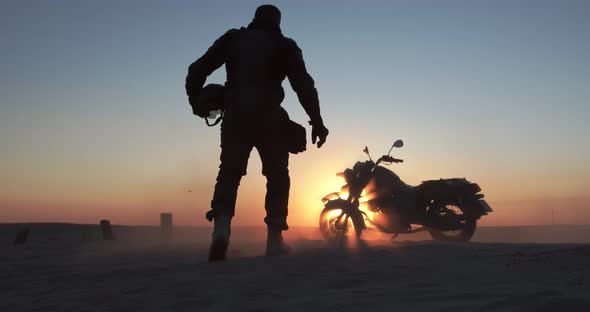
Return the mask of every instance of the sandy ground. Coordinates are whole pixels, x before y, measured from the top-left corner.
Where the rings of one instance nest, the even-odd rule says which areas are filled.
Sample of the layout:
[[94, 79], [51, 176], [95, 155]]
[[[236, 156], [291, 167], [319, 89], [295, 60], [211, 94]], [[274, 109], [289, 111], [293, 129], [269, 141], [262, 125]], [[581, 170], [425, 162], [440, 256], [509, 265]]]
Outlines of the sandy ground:
[[590, 226], [504, 227], [480, 228], [470, 244], [434, 243], [427, 235], [401, 236], [393, 243], [380, 235], [366, 235], [370, 246], [365, 248], [354, 247], [340, 248], [328, 246], [322, 241], [316, 229], [292, 229], [285, 237], [294, 248], [294, 253], [285, 257], [264, 258], [264, 228], [234, 228], [229, 262], [212, 264], [205, 262], [211, 229], [205, 228], [176, 228], [172, 242], [161, 242], [157, 227], [114, 227], [116, 241], [98, 240], [98, 227], [86, 225], [38, 224], [31, 225], [31, 236], [26, 245], [12, 246], [13, 234], [25, 225], [3, 224], [0, 228], [0, 311], [373, 311], [377, 310], [408, 311], [590, 311]]

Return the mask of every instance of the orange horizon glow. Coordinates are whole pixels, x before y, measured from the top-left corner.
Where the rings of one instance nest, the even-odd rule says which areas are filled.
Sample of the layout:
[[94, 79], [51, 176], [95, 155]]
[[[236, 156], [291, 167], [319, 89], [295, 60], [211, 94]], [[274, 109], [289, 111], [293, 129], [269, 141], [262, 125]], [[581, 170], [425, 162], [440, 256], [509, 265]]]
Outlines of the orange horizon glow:
[[[15, 173], [0, 193], [0, 222], [54, 222], [95, 223], [101, 219], [110, 219], [113, 224], [159, 224], [159, 212], [171, 212], [174, 216], [174, 223], [180, 225], [209, 225], [203, 216], [208, 210], [215, 180], [217, 160], [211, 159], [206, 171], [187, 158], [166, 174], [146, 175], [129, 170], [113, 173], [112, 168], [105, 172], [86, 169], [76, 164], [64, 164], [62, 168], [70, 167], [70, 171], [50, 171], [38, 177], [26, 178]], [[590, 214], [587, 209], [588, 197], [578, 190], [584, 189], [584, 179], [567, 179], [563, 177], [532, 178], [527, 174], [512, 175], [483, 170], [485, 166], [477, 162], [472, 165], [454, 163], [452, 155], [447, 159], [437, 159], [446, 166], [420, 166], [424, 158], [412, 151], [411, 146], [396, 152], [405, 158], [405, 163], [388, 167], [395, 172], [408, 184], [417, 185], [423, 180], [466, 176], [469, 180], [479, 183], [494, 211], [479, 221], [481, 225], [529, 225], [558, 223], [563, 224], [590, 224]], [[319, 215], [323, 207], [321, 200], [326, 194], [340, 190], [345, 181], [335, 174], [351, 166], [358, 160], [365, 160], [366, 156], [360, 153], [336, 159], [329, 156], [347, 154], [338, 143], [329, 142], [322, 150], [310, 146], [309, 152], [291, 157], [290, 168], [292, 182], [288, 223], [292, 226], [317, 226]], [[239, 192], [234, 225], [263, 225], [265, 182], [258, 157], [253, 153], [249, 164], [248, 175], [243, 177]], [[468, 171], [474, 171], [471, 177]], [[553, 222], [552, 213], [556, 216]]]

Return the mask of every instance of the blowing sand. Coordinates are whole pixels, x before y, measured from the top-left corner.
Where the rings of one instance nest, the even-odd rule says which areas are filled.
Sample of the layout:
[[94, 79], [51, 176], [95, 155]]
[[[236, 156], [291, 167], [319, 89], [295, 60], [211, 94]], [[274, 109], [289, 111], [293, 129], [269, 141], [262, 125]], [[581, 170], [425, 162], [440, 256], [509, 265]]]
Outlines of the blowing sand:
[[378, 234], [367, 235], [369, 248], [339, 248], [326, 245], [315, 228], [294, 229], [287, 232], [286, 239], [295, 248], [292, 255], [272, 258], [264, 257], [264, 228], [237, 228], [233, 230], [229, 262], [211, 264], [206, 262], [210, 233], [209, 228], [176, 228], [173, 240], [167, 243], [160, 241], [158, 227], [114, 227], [115, 241], [100, 241], [97, 226], [62, 224], [32, 224], [30, 240], [25, 245], [13, 246], [12, 241], [17, 230], [26, 225], [2, 224], [0, 228], [0, 311], [377, 311], [590, 311], [590, 226], [504, 227], [481, 227], [470, 244], [435, 243], [425, 234], [401, 236], [393, 242]]

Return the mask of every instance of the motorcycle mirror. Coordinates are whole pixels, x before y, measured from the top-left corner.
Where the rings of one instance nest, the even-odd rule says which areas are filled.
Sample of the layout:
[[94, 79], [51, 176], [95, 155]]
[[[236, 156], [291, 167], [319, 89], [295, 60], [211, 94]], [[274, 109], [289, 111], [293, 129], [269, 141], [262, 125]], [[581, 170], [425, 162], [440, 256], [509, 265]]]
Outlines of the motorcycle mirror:
[[402, 140], [396, 140], [390, 149], [388, 153], [388, 155], [390, 155], [393, 148], [396, 147], [398, 148], [403, 147], [404, 144]]

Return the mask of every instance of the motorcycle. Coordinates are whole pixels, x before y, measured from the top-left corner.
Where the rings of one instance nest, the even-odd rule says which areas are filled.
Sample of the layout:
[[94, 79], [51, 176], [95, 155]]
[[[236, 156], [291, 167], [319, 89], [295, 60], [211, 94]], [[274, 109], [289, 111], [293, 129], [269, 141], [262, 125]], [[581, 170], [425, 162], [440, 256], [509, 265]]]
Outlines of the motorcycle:
[[417, 186], [411, 186], [405, 183], [392, 171], [382, 166], [397, 163], [403, 163], [403, 159], [397, 159], [391, 156], [391, 150], [403, 147], [403, 140], [396, 140], [387, 155], [381, 156], [377, 161], [373, 161], [367, 147], [363, 150], [370, 160], [356, 162], [353, 167], [337, 174], [345, 179], [346, 183], [340, 191], [326, 195], [322, 200], [324, 207], [320, 215], [320, 230], [326, 240], [337, 241], [347, 237], [353, 227], [355, 237], [360, 238], [362, 232], [367, 229], [393, 234], [392, 239], [399, 235], [428, 231], [432, 238], [439, 241], [469, 241], [475, 233], [478, 219], [493, 211], [484, 199], [480, 186], [463, 178], [456, 178], [425, 181]]

